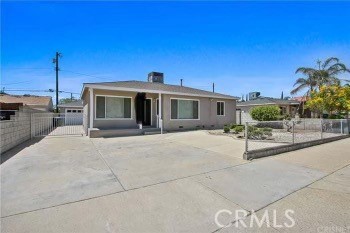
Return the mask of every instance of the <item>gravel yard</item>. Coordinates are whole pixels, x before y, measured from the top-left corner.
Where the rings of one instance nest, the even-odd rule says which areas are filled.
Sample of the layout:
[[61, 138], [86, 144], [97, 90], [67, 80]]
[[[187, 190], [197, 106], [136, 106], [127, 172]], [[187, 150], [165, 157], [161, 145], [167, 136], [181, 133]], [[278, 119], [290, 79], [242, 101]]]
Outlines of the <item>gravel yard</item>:
[[[271, 147], [293, 143], [293, 133], [288, 131], [284, 129], [272, 129], [272, 135], [267, 137], [267, 138], [262, 140], [256, 139], [249, 139], [248, 143], [249, 147], [249, 150], [261, 149]], [[323, 132], [321, 137], [321, 131], [311, 130], [295, 130], [294, 135], [294, 143], [304, 142], [316, 140], [324, 138], [328, 138], [335, 137], [340, 135], [339, 133], [335, 133]], [[208, 130], [208, 134], [212, 135], [225, 136], [230, 137], [236, 140], [241, 140], [239, 141], [245, 140], [244, 132], [237, 134], [230, 132], [231, 133], [226, 133], [221, 129], [217, 130]]]

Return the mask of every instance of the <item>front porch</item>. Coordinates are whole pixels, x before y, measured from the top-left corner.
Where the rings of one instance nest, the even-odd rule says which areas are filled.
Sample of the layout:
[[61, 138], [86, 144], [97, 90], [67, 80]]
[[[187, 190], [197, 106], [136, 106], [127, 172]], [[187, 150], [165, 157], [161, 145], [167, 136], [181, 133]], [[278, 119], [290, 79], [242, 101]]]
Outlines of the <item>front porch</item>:
[[120, 129], [116, 128], [104, 129], [95, 128], [89, 129], [89, 136], [90, 138], [111, 137], [119, 137], [130, 136], [145, 135], [158, 134], [162, 133], [160, 128], [149, 127], [145, 127], [141, 129], [137, 128], [132, 128]]
[[129, 136], [150, 134], [163, 133], [162, 110], [162, 93], [156, 93], [134, 92], [127, 91], [105, 90], [89, 88], [89, 97], [88, 108], [89, 117], [86, 129], [88, 136], [92, 138], [101, 137], [108, 137]]

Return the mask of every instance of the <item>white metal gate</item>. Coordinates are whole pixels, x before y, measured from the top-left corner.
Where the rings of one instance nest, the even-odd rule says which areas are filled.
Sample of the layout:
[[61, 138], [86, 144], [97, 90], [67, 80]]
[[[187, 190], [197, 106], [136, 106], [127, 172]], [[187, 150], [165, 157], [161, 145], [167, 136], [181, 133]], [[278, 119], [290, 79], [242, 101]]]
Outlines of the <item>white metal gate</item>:
[[53, 136], [76, 135], [84, 135], [83, 126], [83, 113], [71, 113], [67, 114], [57, 113], [33, 113], [31, 121], [31, 131], [32, 137]]

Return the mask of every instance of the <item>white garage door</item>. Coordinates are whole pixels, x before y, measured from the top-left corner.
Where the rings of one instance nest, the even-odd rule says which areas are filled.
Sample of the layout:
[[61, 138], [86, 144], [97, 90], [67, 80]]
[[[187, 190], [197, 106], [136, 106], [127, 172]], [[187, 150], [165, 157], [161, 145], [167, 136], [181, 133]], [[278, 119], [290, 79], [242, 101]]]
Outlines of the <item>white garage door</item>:
[[68, 125], [82, 125], [83, 123], [83, 119], [82, 114], [83, 116], [83, 110], [81, 109], [66, 109], [65, 112], [65, 124]]

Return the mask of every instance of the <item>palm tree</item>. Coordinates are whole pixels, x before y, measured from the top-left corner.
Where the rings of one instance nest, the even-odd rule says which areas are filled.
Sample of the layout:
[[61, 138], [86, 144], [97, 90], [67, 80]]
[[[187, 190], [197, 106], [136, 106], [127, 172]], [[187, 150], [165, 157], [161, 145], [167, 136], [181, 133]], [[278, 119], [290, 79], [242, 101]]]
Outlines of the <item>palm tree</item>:
[[[307, 89], [306, 93], [302, 96], [305, 97], [309, 97], [314, 89], [316, 88], [316, 85], [317, 83], [314, 78], [310, 73], [306, 72], [305, 71], [305, 76], [306, 74], [307, 78], [298, 78], [295, 83], [294, 86], [295, 87], [291, 92], [292, 96], [293, 95], [299, 92], [304, 89]], [[305, 101], [301, 101], [298, 107], [298, 113], [300, 108], [302, 109], [302, 115], [304, 115], [304, 107]]]
[[323, 62], [319, 60], [317, 61], [318, 67], [317, 69], [313, 68], [305, 67], [301, 67], [297, 69], [295, 73], [300, 73], [306, 76], [308, 78], [299, 78], [294, 85], [294, 87], [297, 86], [296, 88], [291, 91], [291, 94], [295, 94], [304, 89], [308, 86], [308, 90], [306, 94], [308, 97], [312, 91], [318, 89], [324, 85], [339, 85], [343, 81], [349, 82], [350, 80], [341, 79], [337, 77], [338, 75], [346, 72], [350, 73], [350, 70], [344, 65], [346, 64], [340, 63], [340, 59], [333, 57], [327, 59], [327, 60]]
[[307, 90], [304, 96], [310, 96], [311, 92], [316, 89], [317, 83], [313, 75], [305, 73], [308, 77], [306, 78], [298, 78], [295, 83], [293, 87], [295, 87], [291, 92], [292, 96], [293, 95], [299, 92], [304, 89], [308, 89]]
[[[302, 73], [305, 77], [297, 79], [294, 85], [295, 88], [291, 91], [291, 94], [294, 95], [302, 90], [307, 88], [307, 92], [303, 95], [309, 98], [313, 90], [319, 90], [321, 86], [326, 85], [340, 85], [342, 81], [350, 82], [350, 80], [341, 79], [337, 77], [338, 75], [346, 72], [350, 73], [350, 71], [344, 64], [340, 62], [338, 58], [332, 57], [327, 59], [327, 60], [323, 62], [319, 60], [317, 62], [319, 68], [302, 67], [298, 68], [295, 73]], [[299, 108], [302, 107], [304, 113], [304, 106], [299, 106]]]

